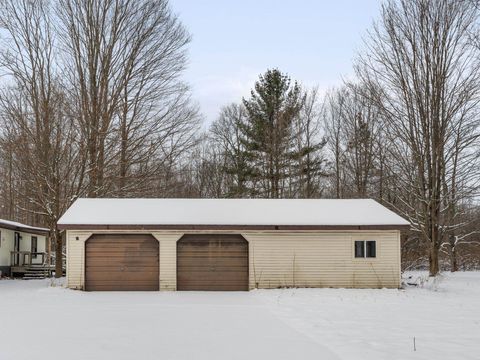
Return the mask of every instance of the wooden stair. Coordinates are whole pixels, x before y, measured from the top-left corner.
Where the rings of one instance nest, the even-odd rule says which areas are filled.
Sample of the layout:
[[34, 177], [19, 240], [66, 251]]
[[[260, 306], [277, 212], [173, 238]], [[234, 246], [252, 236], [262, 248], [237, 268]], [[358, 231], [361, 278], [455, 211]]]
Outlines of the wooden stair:
[[32, 265], [28, 267], [27, 267], [23, 277], [24, 280], [43, 279], [44, 279], [51, 276], [51, 270], [52, 269], [47, 266], [41, 265]]

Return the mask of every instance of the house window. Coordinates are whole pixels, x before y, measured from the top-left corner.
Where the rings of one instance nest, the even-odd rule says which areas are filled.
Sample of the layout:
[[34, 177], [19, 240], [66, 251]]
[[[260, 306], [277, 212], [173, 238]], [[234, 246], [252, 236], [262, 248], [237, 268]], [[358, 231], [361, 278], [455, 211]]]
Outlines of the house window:
[[368, 240], [370, 241], [355, 241], [355, 258], [376, 258], [376, 241], [372, 241]]
[[37, 254], [36, 254], [38, 249], [37, 246], [37, 238], [36, 236], [32, 236], [31, 239], [31, 248], [32, 258], [35, 259], [37, 258]]

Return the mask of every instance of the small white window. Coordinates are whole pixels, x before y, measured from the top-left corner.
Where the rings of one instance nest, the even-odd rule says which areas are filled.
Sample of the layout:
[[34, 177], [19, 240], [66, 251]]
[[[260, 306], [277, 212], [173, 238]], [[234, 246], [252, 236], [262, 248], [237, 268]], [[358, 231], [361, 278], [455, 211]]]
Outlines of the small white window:
[[376, 241], [366, 240], [368, 241], [355, 241], [355, 258], [376, 258]]

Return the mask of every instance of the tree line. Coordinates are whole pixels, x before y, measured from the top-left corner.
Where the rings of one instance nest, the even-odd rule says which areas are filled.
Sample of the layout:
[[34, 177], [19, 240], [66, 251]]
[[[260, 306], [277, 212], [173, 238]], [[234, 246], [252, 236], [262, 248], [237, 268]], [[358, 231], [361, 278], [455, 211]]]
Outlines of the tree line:
[[176, 169], [182, 162], [186, 151], [196, 145], [201, 118], [197, 107], [191, 100], [190, 90], [180, 76], [186, 65], [186, 52], [190, 36], [165, 0], [142, 1], [122, 0], [63, 0], [56, 2], [40, 0], [1, 0], [0, 25], [3, 32], [0, 56], [3, 86], [0, 93], [2, 184], [2, 216], [48, 226], [51, 231], [57, 258], [62, 257], [62, 239], [56, 227], [57, 220], [77, 197], [176, 196]]
[[202, 117], [187, 84], [182, 81], [190, 35], [165, 0], [61, 0], [56, 3], [39, 0], [1, 0], [0, 25], [3, 31], [0, 47], [1, 88], [0, 93], [0, 138], [1, 216], [50, 227], [57, 259], [61, 257], [62, 241], [55, 222], [77, 197], [350, 198], [373, 198], [407, 218], [413, 226], [402, 240], [403, 268], [427, 266], [433, 276], [444, 266], [453, 270], [480, 267], [480, 208], [478, 204], [480, 138], [480, 45], [477, 1], [441, 0], [385, 0], [379, 17], [365, 37], [364, 48], [354, 60], [355, 77], [324, 94], [317, 88], [307, 88], [276, 67], [260, 75], [249, 95], [223, 107], [206, 130], [202, 128]]

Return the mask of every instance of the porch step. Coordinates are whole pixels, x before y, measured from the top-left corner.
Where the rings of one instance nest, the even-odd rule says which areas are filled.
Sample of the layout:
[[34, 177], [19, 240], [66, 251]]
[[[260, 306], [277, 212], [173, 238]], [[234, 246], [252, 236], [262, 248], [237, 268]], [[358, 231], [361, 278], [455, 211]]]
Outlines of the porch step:
[[44, 279], [50, 276], [50, 272], [48, 267], [40, 266], [36, 265], [38, 266], [31, 266], [26, 269], [23, 279], [26, 280], [40, 279]]

